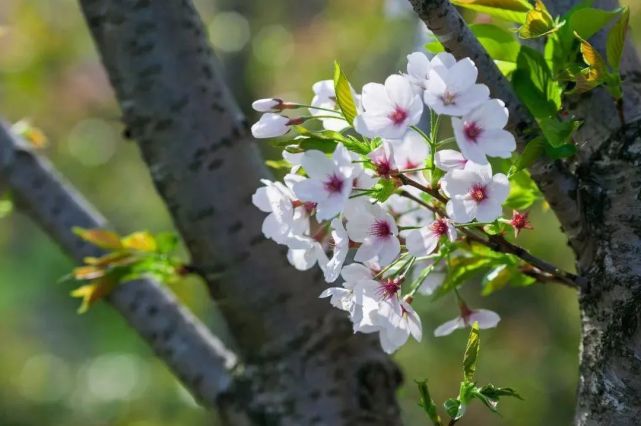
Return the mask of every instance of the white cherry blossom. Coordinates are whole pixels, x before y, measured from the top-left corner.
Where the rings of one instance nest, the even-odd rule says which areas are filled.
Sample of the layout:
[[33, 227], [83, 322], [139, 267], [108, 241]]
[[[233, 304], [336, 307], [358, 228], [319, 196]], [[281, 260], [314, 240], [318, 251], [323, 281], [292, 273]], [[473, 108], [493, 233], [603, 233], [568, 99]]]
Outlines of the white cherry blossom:
[[430, 151], [429, 147], [426, 142], [420, 134], [414, 130], [410, 129], [401, 140], [395, 141], [389, 141], [391, 145], [392, 149], [394, 163], [401, 171], [420, 168], [424, 166], [426, 160], [429, 155]]
[[434, 330], [434, 335], [437, 337], [445, 336], [450, 334], [455, 330], [464, 328], [473, 325], [476, 321], [480, 329], [495, 328], [500, 320], [500, 316], [496, 313], [492, 311], [484, 309], [473, 310], [464, 305], [461, 305], [461, 314], [455, 319], [445, 322]]
[[410, 254], [417, 257], [429, 255], [436, 249], [441, 237], [446, 237], [452, 242], [456, 240], [456, 229], [450, 221], [446, 218], [438, 218], [430, 224], [419, 229], [413, 230], [408, 233], [406, 239], [406, 245]]
[[354, 125], [356, 131], [365, 137], [380, 137], [390, 139], [400, 139], [411, 125], [415, 125], [420, 119], [423, 109], [423, 104], [419, 96], [415, 94], [409, 81], [400, 75], [391, 75], [386, 79], [385, 84], [369, 83], [363, 87], [362, 98], [362, 106], [364, 111], [355, 118]]
[[386, 353], [391, 354], [407, 342], [410, 335], [413, 336], [416, 341], [420, 342], [422, 338], [422, 326], [421, 321], [418, 315], [411, 305], [405, 301], [401, 300], [397, 297], [393, 297], [384, 303], [380, 303], [378, 309], [372, 313], [373, 321], [375, 325], [379, 327], [379, 338], [382, 348]]
[[455, 150], [445, 149], [436, 152], [434, 158], [436, 167], [442, 170], [447, 171], [454, 169], [463, 169], [468, 161], [460, 152]]
[[327, 289], [321, 293], [320, 297], [331, 297], [330, 303], [338, 308], [349, 312], [351, 320], [353, 324], [354, 332], [370, 333], [379, 330], [372, 322], [371, 313], [378, 308], [378, 301], [372, 298], [377, 294], [375, 293], [371, 294], [366, 291], [370, 288], [378, 288], [378, 283], [373, 279], [378, 272], [378, 265], [372, 263], [367, 266], [359, 263], [355, 263], [342, 267], [341, 276], [344, 280], [342, 287], [332, 287]]
[[[432, 271], [423, 279], [418, 289], [418, 293], [422, 295], [429, 296], [435, 292], [437, 288], [441, 286], [447, 274], [443, 270], [443, 268], [436, 265]], [[424, 269], [433, 265], [434, 261], [433, 259], [427, 259], [423, 261], [417, 262], [412, 272], [412, 279], [415, 280], [419, 279]]]
[[252, 125], [251, 129], [252, 135], [256, 138], [269, 138], [282, 136], [289, 132], [292, 125], [300, 124], [303, 122], [303, 118], [291, 118], [275, 113], [266, 113], [261, 116], [258, 122]]
[[331, 219], [343, 210], [344, 205], [348, 199], [352, 189], [354, 168], [351, 162], [351, 156], [342, 144], [338, 144], [331, 159], [321, 152], [314, 150], [306, 151], [301, 160], [301, 164], [309, 177], [293, 185], [293, 191], [297, 198], [303, 201], [316, 203], [316, 218], [321, 221]]
[[426, 90], [424, 94], [424, 100], [427, 105], [438, 114], [457, 116], [464, 115], [489, 98], [489, 89], [484, 84], [476, 84], [478, 70], [472, 61], [468, 58], [464, 58], [450, 67], [440, 66], [433, 66], [430, 72]]
[[[431, 222], [435, 219], [432, 212], [414, 201], [396, 194], [393, 194], [384, 204], [390, 211], [393, 216], [397, 218], [397, 225], [400, 227], [419, 227]], [[420, 198], [421, 191], [416, 188], [409, 186], [403, 186], [402, 189]], [[406, 238], [410, 230], [405, 229], [399, 232], [399, 236]]]
[[253, 204], [261, 210], [269, 214], [264, 220], [262, 226], [262, 231], [266, 238], [271, 239], [280, 244], [286, 244], [294, 223], [294, 196], [290, 189], [281, 183], [267, 180], [261, 180], [264, 186], [258, 188], [252, 197]]
[[508, 120], [508, 111], [503, 102], [497, 99], [491, 99], [483, 103], [465, 115], [461, 119], [452, 117], [452, 125], [457, 143], [464, 157], [479, 164], [487, 164], [487, 156], [505, 158], [509, 158], [516, 147], [515, 138], [511, 133], [503, 129]]
[[320, 243], [312, 238], [308, 237], [298, 237], [288, 241], [289, 251], [288, 249], [287, 258], [290, 264], [296, 269], [302, 271], [308, 270], [314, 266], [317, 262], [322, 252], [323, 254], [323, 249]]
[[[315, 116], [323, 116], [324, 118], [320, 118], [324, 128], [329, 130], [340, 131], [348, 127], [350, 123], [346, 121], [338, 110], [334, 85], [333, 80], [323, 80], [315, 83], [312, 87], [314, 95], [310, 105], [317, 108], [310, 108], [310, 113]], [[359, 108], [359, 97], [353, 92], [353, 97]], [[325, 110], [336, 110], [336, 113], [333, 113]], [[333, 118], [325, 118], [328, 116]], [[323, 108], [324, 110], [316, 109]]]
[[407, 56], [407, 73], [405, 76], [411, 84], [416, 94], [422, 95], [426, 87], [431, 67], [430, 60], [424, 52], [413, 52]]
[[491, 222], [502, 215], [502, 206], [509, 193], [509, 183], [507, 178], [502, 172], [492, 176], [491, 165], [479, 165], [469, 161], [463, 169], [454, 169], [449, 171], [441, 181], [442, 189], [450, 198], [446, 206], [447, 215], [454, 221], [460, 223], [466, 223], [476, 219], [480, 222]]
[[447, 52], [440, 52], [434, 56], [430, 61], [430, 65], [432, 69], [439, 68], [439, 67], [445, 70], [450, 68], [454, 66], [457, 62], [455, 58], [451, 53]]
[[361, 244], [354, 257], [355, 261], [360, 262], [376, 259], [381, 266], [389, 265], [400, 254], [400, 243], [398, 239], [398, 228], [392, 216], [379, 205], [370, 203], [366, 200], [358, 202], [356, 198], [344, 212], [347, 222], [346, 228], [350, 239]]
[[371, 152], [368, 155], [374, 166], [377, 175], [381, 177], [389, 178], [397, 168], [394, 159], [394, 155], [392, 147], [389, 141], [384, 141], [381, 145]]
[[331, 258], [328, 258], [324, 251], [321, 250], [318, 257], [318, 263], [324, 274], [325, 281], [330, 283], [335, 281], [338, 277], [341, 271], [341, 269], [349, 251], [349, 238], [340, 218], [334, 218], [331, 223], [332, 230], [330, 247], [332, 248], [333, 254]]
[[422, 95], [427, 86], [427, 82], [429, 78], [429, 73], [433, 67], [439, 67], [448, 68], [454, 65], [456, 61], [453, 55], [447, 52], [441, 52], [436, 55], [430, 60], [424, 52], [415, 52], [407, 55], [407, 74], [404, 75], [412, 85], [417, 94]]
[[262, 112], [276, 112], [281, 111], [284, 104], [283, 100], [278, 98], [269, 98], [265, 99], [261, 99], [257, 100], [252, 103], [252, 107], [255, 111]]

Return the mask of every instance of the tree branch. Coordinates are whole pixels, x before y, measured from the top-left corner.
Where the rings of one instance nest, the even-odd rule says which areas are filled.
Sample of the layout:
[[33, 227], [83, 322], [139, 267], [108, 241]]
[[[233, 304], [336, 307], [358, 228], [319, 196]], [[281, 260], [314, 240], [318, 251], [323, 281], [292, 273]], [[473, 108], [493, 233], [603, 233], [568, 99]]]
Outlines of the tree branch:
[[[471, 31], [455, 7], [447, 0], [409, 0], [416, 12], [447, 50], [458, 59], [469, 57], [474, 61], [479, 71], [479, 81], [487, 85], [493, 96], [504, 101], [510, 113], [507, 127], [516, 137], [518, 150], [522, 151], [528, 142], [541, 133], [536, 131], [538, 125], [525, 106], [520, 102], [507, 79], [503, 76], [493, 61]], [[530, 173], [556, 214], [564, 229], [570, 236], [579, 233], [579, 212], [576, 200], [577, 183], [575, 177], [562, 162], [541, 158], [530, 167]]]
[[[186, 310], [167, 288], [149, 279], [141, 279], [118, 285], [106, 299], [142, 337], [195, 397], [206, 407], [215, 408], [220, 396], [228, 391], [232, 383], [231, 371], [237, 364], [237, 357], [192, 314]], [[30, 150], [29, 144], [11, 133], [7, 125], [0, 122], [0, 176], [12, 191], [17, 205], [47, 232], [75, 261], [81, 261], [84, 257], [99, 255], [101, 250], [77, 237], [71, 230], [75, 225], [86, 228], [108, 228], [109, 224], [69, 183], [65, 182], [50, 163]]]
[[284, 251], [262, 235], [261, 228], [265, 215], [252, 205], [251, 198], [263, 178], [271, 178], [241, 114], [221, 76], [220, 65], [209, 45], [207, 31], [191, 1], [80, 0], [81, 7], [118, 99], [129, 135], [137, 141], [159, 194], [164, 200], [191, 254], [193, 264], [202, 275], [234, 334], [241, 358], [247, 363], [243, 375], [251, 390], [237, 399], [256, 417], [275, 424], [356, 424], [367, 419], [369, 424], [394, 425], [400, 422], [394, 393], [400, 379], [397, 369], [380, 348], [375, 336], [353, 333], [347, 317], [318, 296], [326, 286], [320, 273], [297, 271], [287, 262]]
[[[478, 230], [482, 235], [464, 227], [459, 229], [465, 236], [497, 252], [512, 254], [518, 257], [533, 267], [532, 273], [539, 271], [545, 275], [541, 275], [547, 283], [551, 278], [564, 285], [574, 288], [578, 288], [583, 283], [582, 279], [551, 264], [533, 255], [525, 249], [510, 242], [501, 235], [491, 235], [482, 230]], [[447, 213], [442, 208], [432, 205], [413, 195], [403, 190], [399, 195], [409, 199], [419, 204], [437, 214], [441, 217], [447, 217]], [[442, 202], [447, 202], [446, 198], [436, 191], [434, 195], [434, 190], [426, 187], [400, 174], [402, 182], [422, 190]]]

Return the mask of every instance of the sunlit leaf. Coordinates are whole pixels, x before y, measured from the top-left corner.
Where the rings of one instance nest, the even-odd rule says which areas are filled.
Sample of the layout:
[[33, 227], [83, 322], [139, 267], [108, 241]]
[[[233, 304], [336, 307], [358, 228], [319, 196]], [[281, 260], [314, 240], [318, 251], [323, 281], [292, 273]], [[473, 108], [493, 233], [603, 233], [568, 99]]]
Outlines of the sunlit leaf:
[[141, 232], [136, 232], [122, 238], [121, 242], [123, 247], [127, 249], [136, 250], [144, 252], [152, 252], [157, 250], [157, 245], [154, 237], [149, 232], [145, 231], [139, 231]]
[[516, 62], [520, 48], [520, 44], [514, 35], [514, 33], [496, 25], [490, 24], [473, 24], [469, 27], [481, 44], [486, 50], [492, 59], [497, 60]]
[[265, 164], [269, 167], [273, 169], [279, 170], [280, 169], [291, 169], [292, 166], [290, 162], [284, 159], [279, 159], [281, 160], [269, 160], [265, 161]]
[[357, 113], [352, 90], [350, 83], [337, 62], [335, 62], [334, 78], [334, 82], [336, 97], [336, 101], [345, 118], [351, 126]]
[[620, 13], [620, 9], [610, 10], [612, 11], [588, 7], [580, 8], [574, 11], [569, 15], [568, 22], [571, 29], [584, 39], [588, 39], [598, 32], [616, 16]]
[[78, 310], [80, 314], [85, 313], [94, 303], [103, 298], [111, 292], [117, 283], [118, 282], [109, 277], [102, 277], [91, 282], [76, 289], [71, 292], [71, 297], [82, 298], [82, 303]]
[[479, 326], [477, 322], [474, 322], [469, 335], [463, 360], [464, 378], [467, 382], [473, 382], [474, 376], [475, 375], [480, 345]]
[[509, 21], [521, 24], [525, 23], [527, 12], [532, 9], [532, 5], [525, 0], [451, 0], [454, 5]]
[[97, 266], [90, 265], [88, 266], [83, 266], [74, 268], [72, 274], [76, 280], [90, 280], [94, 279], [99, 278], [105, 275], [106, 271], [105, 269]]
[[541, 0], [536, 0], [534, 8], [527, 13], [525, 21], [519, 29], [519, 36], [522, 38], [527, 39], [540, 37], [551, 33], [559, 29], [554, 20]]
[[100, 248], [113, 250], [122, 248], [122, 246], [119, 235], [113, 231], [98, 229], [87, 229], [76, 227], [72, 231], [82, 239]]
[[526, 46], [522, 46], [517, 59], [517, 69], [513, 74], [512, 83], [519, 98], [528, 108], [533, 115], [538, 118], [548, 117], [557, 113], [561, 106], [561, 102], [562, 90], [558, 83], [553, 78], [550, 70], [542, 54], [535, 50]]
[[[511, 177], [510, 182], [510, 192], [505, 204], [509, 207], [516, 210], [524, 210], [528, 208], [537, 201], [542, 199], [543, 197], [535, 183], [530, 176], [524, 169]], [[545, 144], [540, 145], [544, 146]]]
[[623, 52], [625, 39], [629, 23], [629, 8], [625, 7], [622, 12], [620, 18], [610, 31], [607, 38], [606, 51], [608, 64], [615, 70], [619, 69], [620, 64]]
[[574, 35], [580, 40], [580, 50], [584, 61], [588, 66], [588, 70], [585, 76], [588, 81], [599, 82], [603, 81], [607, 74], [607, 67], [599, 52], [587, 41], [583, 39], [577, 34]]

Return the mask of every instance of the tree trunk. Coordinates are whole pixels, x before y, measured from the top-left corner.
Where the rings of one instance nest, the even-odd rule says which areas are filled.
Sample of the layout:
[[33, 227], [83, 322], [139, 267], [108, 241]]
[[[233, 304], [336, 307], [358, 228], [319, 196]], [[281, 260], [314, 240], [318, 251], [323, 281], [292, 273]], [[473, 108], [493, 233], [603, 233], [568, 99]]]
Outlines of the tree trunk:
[[[580, 213], [578, 232], [569, 232], [569, 241], [576, 254], [578, 274], [587, 278], [587, 285], [581, 289], [579, 300], [581, 315], [582, 341], [580, 359], [580, 373], [575, 421], [576, 425], [638, 425], [641, 421], [641, 292], [641, 103], [641, 67], [629, 35], [621, 67], [624, 92], [624, 113], [627, 124], [622, 127], [614, 101], [604, 89], [599, 89], [570, 101], [569, 111], [585, 122], [575, 138], [580, 150], [572, 163], [578, 183], [576, 197]], [[580, 1], [576, 0], [555, 0], [549, 5], [552, 13], [564, 13]], [[599, 50], [605, 53], [606, 33], [601, 31], [590, 42]], [[611, 10], [619, 6], [617, 0], [597, 0], [593, 7]]]
[[[146, 0], [80, 0], [83, 10], [120, 104], [128, 133], [137, 141], [154, 181], [191, 253], [194, 266], [201, 273], [225, 317], [236, 341], [244, 366], [225, 402], [237, 404], [256, 425], [392, 425], [400, 423], [394, 392], [401, 380], [398, 369], [381, 350], [373, 336], [353, 335], [348, 319], [317, 296], [326, 287], [319, 274], [294, 272], [280, 249], [260, 233], [263, 216], [251, 203], [251, 197], [261, 179], [269, 176], [244, 120], [220, 77], [219, 66], [210, 47], [200, 18], [189, 0], [162, 2]], [[225, 419], [227, 424], [237, 425], [236, 419]]]
[[588, 279], [588, 285], [581, 290], [580, 303], [582, 323], [582, 346], [576, 420], [577, 425], [638, 425], [641, 420], [641, 185], [641, 121], [636, 121], [614, 135], [602, 145], [587, 164], [578, 170], [581, 185], [578, 196], [583, 216], [582, 227], [586, 233], [578, 258], [579, 272]]

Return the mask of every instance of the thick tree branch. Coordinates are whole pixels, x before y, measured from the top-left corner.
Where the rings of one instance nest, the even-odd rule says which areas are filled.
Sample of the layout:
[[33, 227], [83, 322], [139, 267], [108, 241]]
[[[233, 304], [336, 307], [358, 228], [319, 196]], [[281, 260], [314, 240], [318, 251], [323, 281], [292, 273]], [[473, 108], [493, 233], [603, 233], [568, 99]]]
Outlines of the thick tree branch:
[[208, 43], [207, 32], [190, 0], [165, 2], [142, 0], [79, 0], [84, 14], [116, 93], [129, 134], [137, 141], [159, 193], [164, 200], [192, 256], [192, 262], [203, 276], [235, 336], [242, 358], [249, 364], [243, 371], [249, 390], [237, 399], [263, 424], [399, 424], [399, 419], [393, 391], [399, 382], [398, 371], [371, 335], [354, 335], [346, 316], [317, 297], [326, 286], [319, 274], [297, 272], [287, 262], [282, 250], [262, 236], [261, 227], [264, 215], [251, 204], [251, 197], [263, 178], [270, 178], [244, 120], [221, 77], [220, 66]]
[[[474, 61], [479, 71], [479, 81], [487, 85], [490, 89], [492, 96], [503, 100], [510, 113], [509, 122], [507, 128], [515, 134], [517, 141], [517, 148], [522, 151], [526, 144], [538, 135], [538, 125], [525, 106], [520, 102], [507, 79], [503, 76], [493, 61], [471, 31], [459, 13], [449, 0], [409, 0], [416, 12], [447, 50], [458, 59], [469, 57]], [[574, 177], [563, 163], [559, 161], [553, 162], [548, 159], [540, 159], [529, 169], [533, 178], [554, 210], [563, 227], [569, 235], [578, 234], [579, 217], [576, 196], [577, 183]]]
[[[215, 408], [220, 396], [229, 391], [232, 381], [231, 371], [237, 363], [237, 357], [194, 316], [163, 286], [146, 278], [118, 285], [108, 297], [108, 301], [142, 337], [195, 397], [206, 407]], [[5, 124], [0, 123], [0, 177], [11, 190], [19, 208], [26, 213], [37, 223], [71, 256], [79, 262], [85, 257], [99, 255], [100, 250], [78, 238], [71, 230], [74, 226], [89, 228], [108, 228], [109, 224], [70, 184], [64, 181], [51, 164], [31, 151], [28, 143], [13, 135]]]

